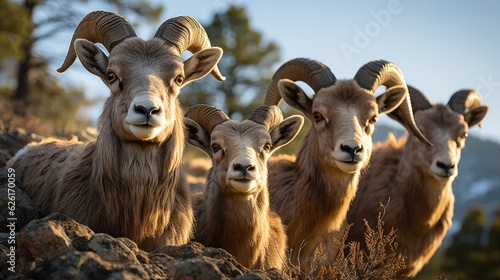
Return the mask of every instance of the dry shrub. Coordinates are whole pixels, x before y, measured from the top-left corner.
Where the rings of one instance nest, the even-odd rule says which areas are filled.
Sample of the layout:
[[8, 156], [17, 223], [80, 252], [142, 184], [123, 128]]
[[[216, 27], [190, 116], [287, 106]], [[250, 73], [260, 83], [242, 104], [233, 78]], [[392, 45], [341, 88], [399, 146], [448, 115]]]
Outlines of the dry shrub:
[[447, 280], [447, 277], [445, 273], [440, 273], [438, 276], [438, 280]]
[[396, 234], [396, 230], [392, 229], [386, 234], [384, 231], [384, 223], [383, 218], [385, 214], [385, 206], [382, 205], [383, 211], [379, 213], [377, 227], [373, 230], [365, 219], [366, 230], [365, 235], [366, 249], [362, 249], [359, 242], [354, 242], [345, 243], [351, 226], [350, 224], [341, 240], [332, 240], [340, 248], [339, 253], [334, 263], [328, 263], [328, 253], [323, 246], [319, 246], [316, 250], [310, 274], [306, 274], [300, 267], [300, 265], [293, 265], [290, 260], [287, 273], [293, 278], [312, 279], [340, 279], [344, 280], [377, 279], [414, 279], [400, 274], [405, 268], [405, 256], [397, 252]]

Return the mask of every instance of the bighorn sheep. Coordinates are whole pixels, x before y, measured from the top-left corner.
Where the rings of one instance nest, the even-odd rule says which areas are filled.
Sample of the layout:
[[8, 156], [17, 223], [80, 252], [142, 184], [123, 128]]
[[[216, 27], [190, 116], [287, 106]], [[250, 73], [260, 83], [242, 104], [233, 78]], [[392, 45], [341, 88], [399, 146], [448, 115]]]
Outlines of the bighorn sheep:
[[[101, 78], [111, 91], [111, 95], [106, 102], [98, 124], [99, 135], [96, 140], [88, 143], [50, 139], [30, 145], [23, 149], [9, 162], [9, 166], [16, 169], [24, 189], [45, 214], [56, 211], [63, 213], [89, 226], [96, 231], [129, 238], [136, 242], [141, 249], [150, 250], [165, 244], [181, 244], [189, 241], [193, 230], [193, 215], [190, 196], [185, 184], [185, 177], [181, 166], [185, 145], [185, 129], [182, 112], [177, 96], [183, 86], [212, 72], [217, 79], [224, 80], [216, 66], [222, 55], [222, 49], [211, 47], [205, 30], [195, 19], [185, 16], [169, 19], [160, 26], [153, 39], [145, 41], [137, 37], [131, 25], [123, 17], [109, 12], [97, 11], [89, 14], [80, 22], [73, 36], [65, 61], [58, 71], [63, 72], [71, 66], [77, 55], [87, 70]], [[187, 49], [194, 54], [183, 63], [181, 55]], [[109, 51], [109, 58], [94, 43], [103, 43]]]
[[301, 129], [304, 119], [300, 116], [292, 116], [284, 120], [280, 109], [276, 106], [261, 106], [253, 112], [249, 119], [241, 122], [232, 121], [221, 111], [209, 105], [196, 105], [185, 113], [188, 133], [188, 142], [202, 149], [212, 158], [213, 165], [208, 174], [204, 193], [196, 198], [194, 203], [196, 222], [195, 240], [207, 246], [223, 248], [233, 255], [240, 263], [249, 268], [266, 268], [275, 267], [282, 270], [286, 255], [286, 235], [280, 217], [269, 209], [267, 160], [273, 152], [293, 139]]
[[[397, 251], [407, 255], [407, 266], [404, 274], [415, 276], [429, 260], [441, 243], [448, 230], [451, 226], [454, 206], [452, 183], [457, 174], [461, 151], [463, 149], [469, 128], [481, 122], [487, 113], [488, 107], [482, 105], [481, 96], [477, 91], [463, 90], [456, 92], [450, 99], [447, 105], [430, 103], [422, 93], [410, 86], [410, 93], [416, 122], [433, 144], [432, 148], [424, 145], [412, 134], [405, 136], [398, 140], [391, 134], [386, 142], [375, 147], [371, 159], [370, 166], [365, 174], [361, 177], [358, 192], [348, 213], [348, 222], [354, 224], [349, 233], [348, 240], [359, 241], [364, 247], [364, 233], [366, 229], [363, 219], [366, 218], [371, 228], [377, 225], [378, 214], [382, 209], [379, 203], [386, 204], [384, 220], [386, 230], [396, 229], [398, 247]], [[389, 115], [400, 122], [402, 118], [397, 112]]]
[[[333, 261], [338, 252], [339, 247], [334, 245], [333, 238], [340, 240], [345, 230], [347, 210], [356, 192], [361, 171], [368, 163], [372, 148], [372, 134], [378, 114], [390, 112], [398, 107], [405, 121], [423, 141], [427, 141], [415, 125], [403, 75], [397, 66], [387, 61], [375, 61], [368, 63], [361, 68], [352, 80], [337, 80], [329, 68], [317, 61], [302, 58], [289, 61], [280, 67], [275, 74], [266, 96], [266, 104], [278, 104], [282, 98], [291, 106], [301, 111], [312, 122], [312, 126], [305, 136], [296, 157], [292, 156], [282, 156], [272, 157], [269, 161], [269, 185], [272, 209], [278, 213], [286, 226], [288, 239], [292, 260], [297, 264], [299, 256], [302, 271], [309, 272], [315, 248], [322, 244], [329, 254], [329, 260]], [[315, 93], [310, 99], [299, 86], [292, 81], [300, 80], [311, 86]], [[381, 85], [386, 85], [387, 91], [375, 97], [374, 91]]]

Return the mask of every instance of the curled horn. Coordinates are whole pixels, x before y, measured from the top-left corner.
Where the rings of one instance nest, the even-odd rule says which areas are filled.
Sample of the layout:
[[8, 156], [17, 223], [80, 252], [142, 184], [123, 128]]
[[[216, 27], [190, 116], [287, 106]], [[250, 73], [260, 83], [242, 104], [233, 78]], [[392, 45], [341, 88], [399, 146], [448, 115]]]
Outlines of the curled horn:
[[222, 111], [213, 106], [205, 104], [196, 104], [186, 111], [185, 116], [186, 117], [191, 119], [200, 125], [203, 129], [209, 133], [212, 131], [215, 126], [229, 120], [229, 117]]
[[73, 45], [74, 45], [75, 40], [80, 38], [89, 40], [94, 43], [102, 43], [110, 52], [113, 48], [124, 40], [131, 37], [136, 37], [136, 33], [130, 23], [124, 18], [114, 13], [102, 11], [96, 11], [88, 14], [84, 17], [77, 27], [74, 33], [65, 59], [61, 67], [57, 71], [61, 73], [67, 70], [72, 65], [76, 58], [76, 52]]
[[[402, 86], [407, 87], [403, 74], [399, 68], [394, 64], [390, 62], [382, 60], [370, 62], [361, 67], [355, 75], [354, 79], [361, 87], [370, 91], [374, 94], [377, 88], [382, 85], [386, 86], [388, 89], [394, 86]], [[397, 110], [398, 110], [402, 117], [403, 124], [422, 141], [430, 146], [433, 146], [429, 141], [421, 132], [417, 126], [414, 119], [410, 95], [408, 93], [406, 98]]]
[[473, 109], [482, 105], [482, 99], [480, 94], [478, 91], [467, 89], [463, 89], [465, 90], [460, 90], [453, 94], [447, 104], [451, 109], [461, 114], [464, 114]]
[[281, 122], [283, 121], [283, 116], [281, 111], [278, 106], [274, 105], [263, 105], [254, 110], [251, 115], [248, 119], [265, 126], [267, 130], [277, 125]]
[[331, 70], [324, 64], [318, 61], [306, 58], [297, 58], [284, 63], [276, 72], [273, 76], [271, 84], [268, 89], [266, 94], [265, 101], [265, 105], [278, 105], [281, 101], [282, 98], [279, 92], [277, 85], [279, 80], [284, 78], [296, 81], [300, 80], [306, 83], [316, 92], [323, 88], [333, 85], [337, 80]]
[[[206, 32], [202, 25], [194, 18], [187, 16], [179, 16], [167, 20], [161, 24], [154, 36], [163, 40], [169, 45], [173, 46], [178, 49], [180, 56], [185, 50], [189, 50], [193, 54], [201, 50], [211, 47], [210, 41]], [[224, 81], [225, 77], [220, 72], [217, 66], [215, 66], [211, 73], [214, 77], [220, 81]]]

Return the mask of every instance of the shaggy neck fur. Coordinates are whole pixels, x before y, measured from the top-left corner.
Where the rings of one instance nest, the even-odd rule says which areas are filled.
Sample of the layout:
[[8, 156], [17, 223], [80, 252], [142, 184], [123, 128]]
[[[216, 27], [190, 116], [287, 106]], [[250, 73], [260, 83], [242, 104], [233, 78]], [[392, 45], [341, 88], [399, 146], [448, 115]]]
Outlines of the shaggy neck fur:
[[[300, 256], [303, 269], [308, 270], [315, 249], [322, 243], [327, 250], [330, 259], [334, 259], [337, 254], [338, 250], [333, 244], [332, 238], [341, 239], [345, 230], [345, 222], [348, 208], [356, 193], [360, 172], [349, 174], [343, 172], [336, 167], [327, 166], [323, 162], [323, 156], [318, 153], [316, 134], [310, 131], [305, 137], [294, 164], [289, 158], [289, 164], [279, 158], [269, 161], [270, 170], [271, 194], [271, 205], [282, 218], [286, 226], [290, 249], [292, 249], [292, 261], [296, 262], [300, 247]], [[287, 199], [291, 194], [294, 199]]]
[[[181, 166], [184, 147], [184, 130], [182, 122], [174, 122], [175, 126], [172, 134], [164, 141], [158, 144], [154, 143], [149, 144], [132, 142], [123, 142], [118, 139], [111, 127], [109, 114], [105, 111], [101, 117], [100, 133], [96, 141], [88, 145], [85, 150], [86, 155], [81, 168], [90, 168], [90, 182], [88, 196], [89, 201], [94, 201], [93, 206], [98, 205], [97, 209], [89, 209], [88, 213], [93, 213], [94, 217], [88, 221], [89, 226], [97, 232], [103, 231], [115, 236], [125, 236], [137, 242], [139, 247], [146, 250], [151, 250], [165, 242], [152, 237], [168, 239], [171, 243], [180, 244], [188, 240], [191, 229], [187, 229], [188, 234], [180, 232], [167, 232], [169, 227], [174, 227], [175, 222], [172, 216], [174, 211], [185, 211], [185, 218], [189, 219], [190, 210], [184, 201], [190, 201], [184, 186]], [[181, 120], [180, 109], [177, 117]]]
[[[442, 219], [445, 212], [449, 207], [453, 207], [454, 197], [452, 190], [453, 177], [447, 180], [439, 180], [422, 169], [402, 160], [399, 164], [397, 174], [401, 174], [396, 179], [397, 184], [401, 189], [401, 194], [405, 202], [407, 216], [405, 220], [406, 224], [404, 229], [417, 234], [425, 234], [434, 228]], [[414, 158], [413, 154], [417, 151], [418, 147], [413, 147], [412, 142], [405, 138], [401, 140], [402, 149], [401, 154], [401, 159], [409, 159]], [[418, 205], [413, 202], [419, 201]]]
[[[207, 185], [204, 197], [204, 201], [197, 206], [196, 212], [199, 217], [197, 228], [197, 240], [206, 246], [223, 248], [232, 254], [240, 263], [249, 268], [257, 267], [264, 268], [264, 264], [265, 254], [261, 254], [267, 251], [270, 244], [271, 233], [270, 232], [269, 201], [267, 188], [261, 188], [261, 191], [248, 197], [241, 195], [231, 195], [231, 197], [227, 197], [219, 192], [218, 184], [213, 173], [212, 169], [207, 181]], [[266, 265], [267, 268], [271, 266]]]

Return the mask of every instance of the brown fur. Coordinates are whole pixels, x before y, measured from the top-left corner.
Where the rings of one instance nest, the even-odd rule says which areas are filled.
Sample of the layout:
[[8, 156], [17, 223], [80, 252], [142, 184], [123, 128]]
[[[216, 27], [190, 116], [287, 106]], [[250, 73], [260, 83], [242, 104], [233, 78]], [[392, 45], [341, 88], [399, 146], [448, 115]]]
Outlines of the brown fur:
[[385, 143], [377, 145], [374, 149], [369, 169], [361, 178], [357, 195], [348, 214], [348, 223], [355, 223], [350, 230], [348, 240], [360, 242], [364, 246], [364, 233], [366, 229], [362, 219], [366, 219], [372, 228], [376, 226], [378, 213], [382, 211], [380, 203], [387, 205], [384, 219], [386, 233], [392, 228], [397, 229], [398, 252], [407, 255], [406, 269], [403, 273], [409, 275], [416, 275], [429, 260], [440, 245], [447, 232], [451, 226], [455, 199], [452, 188], [453, 176], [447, 178], [438, 178], [429, 171], [434, 159], [442, 150], [457, 166], [460, 159], [460, 154], [465, 140], [459, 137], [468, 131], [468, 126], [462, 115], [452, 111], [449, 107], [436, 104], [433, 108], [415, 113], [416, 120], [424, 135], [429, 137], [434, 146], [430, 147], [421, 142], [412, 135], [396, 140], [391, 133]]
[[[278, 213], [286, 227], [292, 262], [300, 267], [304, 272], [310, 272], [315, 250], [321, 245], [325, 247], [329, 261], [333, 262], [338, 253], [339, 248], [334, 243], [333, 239], [341, 240], [346, 228], [346, 217], [349, 206], [356, 192], [361, 170], [368, 163], [372, 147], [371, 135], [373, 131], [373, 124], [365, 126], [372, 117], [377, 115], [377, 105], [374, 95], [363, 90], [352, 80], [341, 80], [331, 87], [323, 89], [315, 94], [311, 110], [319, 112], [327, 120], [326, 124], [317, 124], [312, 119], [313, 125], [304, 138], [296, 157], [287, 155], [272, 157], [269, 161], [269, 188], [271, 199], [271, 208]], [[358, 169], [349, 173], [342, 170], [333, 159], [331, 155], [333, 151], [338, 151], [340, 143], [363, 146], [362, 158]]]
[[269, 195], [266, 187], [262, 188], [260, 192], [255, 194], [250, 198], [236, 197], [228, 197], [220, 193], [216, 188], [216, 181], [210, 174], [207, 183], [207, 188], [203, 196], [199, 196], [194, 203], [197, 225], [195, 240], [207, 246], [226, 249], [243, 265], [251, 269], [257, 268], [264, 269], [275, 267], [281, 270], [286, 260], [286, 234], [280, 217], [269, 209]]
[[[199, 51], [183, 62], [177, 49], [166, 45], [164, 41], [157, 38], [147, 41], [134, 37], [124, 41], [111, 49], [109, 58], [92, 42], [85, 40], [75, 40], [75, 49], [80, 60], [87, 70], [100, 77], [110, 89], [111, 94], [99, 119], [99, 135], [96, 140], [88, 143], [50, 139], [37, 144], [31, 144], [21, 151], [8, 163], [18, 171], [18, 177], [27, 193], [46, 215], [56, 211], [67, 215], [89, 226], [95, 231], [132, 239], [142, 249], [149, 251], [166, 244], [179, 245], [188, 242], [192, 235], [194, 218], [190, 198], [182, 165], [182, 161], [185, 145], [185, 130], [181, 106], [177, 98], [181, 88], [188, 83], [204, 76], [214, 69], [222, 54], [222, 50], [218, 48], [207, 48]], [[142, 111], [151, 108], [148, 114]]]
[[[87, 143], [49, 139], [39, 143], [31, 144], [9, 164], [16, 170], [24, 189], [40, 208], [44, 214], [59, 212], [67, 215], [84, 224], [89, 225], [95, 232], [105, 232], [113, 236], [130, 238], [137, 243], [139, 247], [145, 250], [151, 250], [166, 244], [180, 245], [187, 242], [191, 237], [193, 216], [189, 196], [185, 186], [183, 171], [181, 167], [181, 159], [184, 148], [184, 128], [182, 122], [175, 122], [174, 133], [163, 143], [145, 145], [133, 142], [121, 143], [110, 128], [109, 105], [101, 118], [104, 122], [101, 126], [100, 133], [96, 141]], [[176, 118], [183, 118], [179, 108]]]
[[[291, 141], [299, 131], [291, 131], [286, 126], [276, 128], [280, 133], [276, 139], [271, 139], [270, 134], [263, 125], [248, 120], [241, 123], [230, 121], [218, 125], [204, 141], [190, 141], [190, 143], [210, 142], [205, 146], [210, 147], [213, 142], [220, 145], [222, 151], [216, 153], [205, 150], [213, 159], [213, 165], [209, 172], [206, 185], [202, 195], [196, 196], [194, 204], [197, 225], [195, 239], [206, 246], [223, 248], [233, 255], [243, 265], [251, 269], [256, 268], [265, 269], [273, 267], [282, 269], [286, 260], [287, 237], [281, 219], [277, 214], [270, 210], [269, 203], [267, 161], [271, 153], [283, 144], [274, 141]], [[250, 164], [254, 166], [251, 170], [249, 176], [254, 177], [257, 185], [249, 192], [236, 191], [228, 178], [234, 176], [231, 170], [235, 163]], [[278, 143], [268, 151], [262, 148], [267, 143]]]
[[278, 213], [286, 226], [288, 240], [291, 251], [291, 259], [295, 264], [299, 258], [302, 270], [308, 271], [315, 251], [320, 244], [324, 246], [331, 260], [337, 255], [339, 247], [333, 244], [333, 238], [340, 240], [345, 230], [345, 220], [350, 203], [355, 196], [360, 173], [349, 174], [321, 164], [320, 156], [314, 152], [314, 146], [308, 139], [313, 138], [314, 133], [309, 133], [303, 141], [303, 145], [298, 156], [283, 155], [272, 157], [269, 161], [269, 179], [272, 209]]

